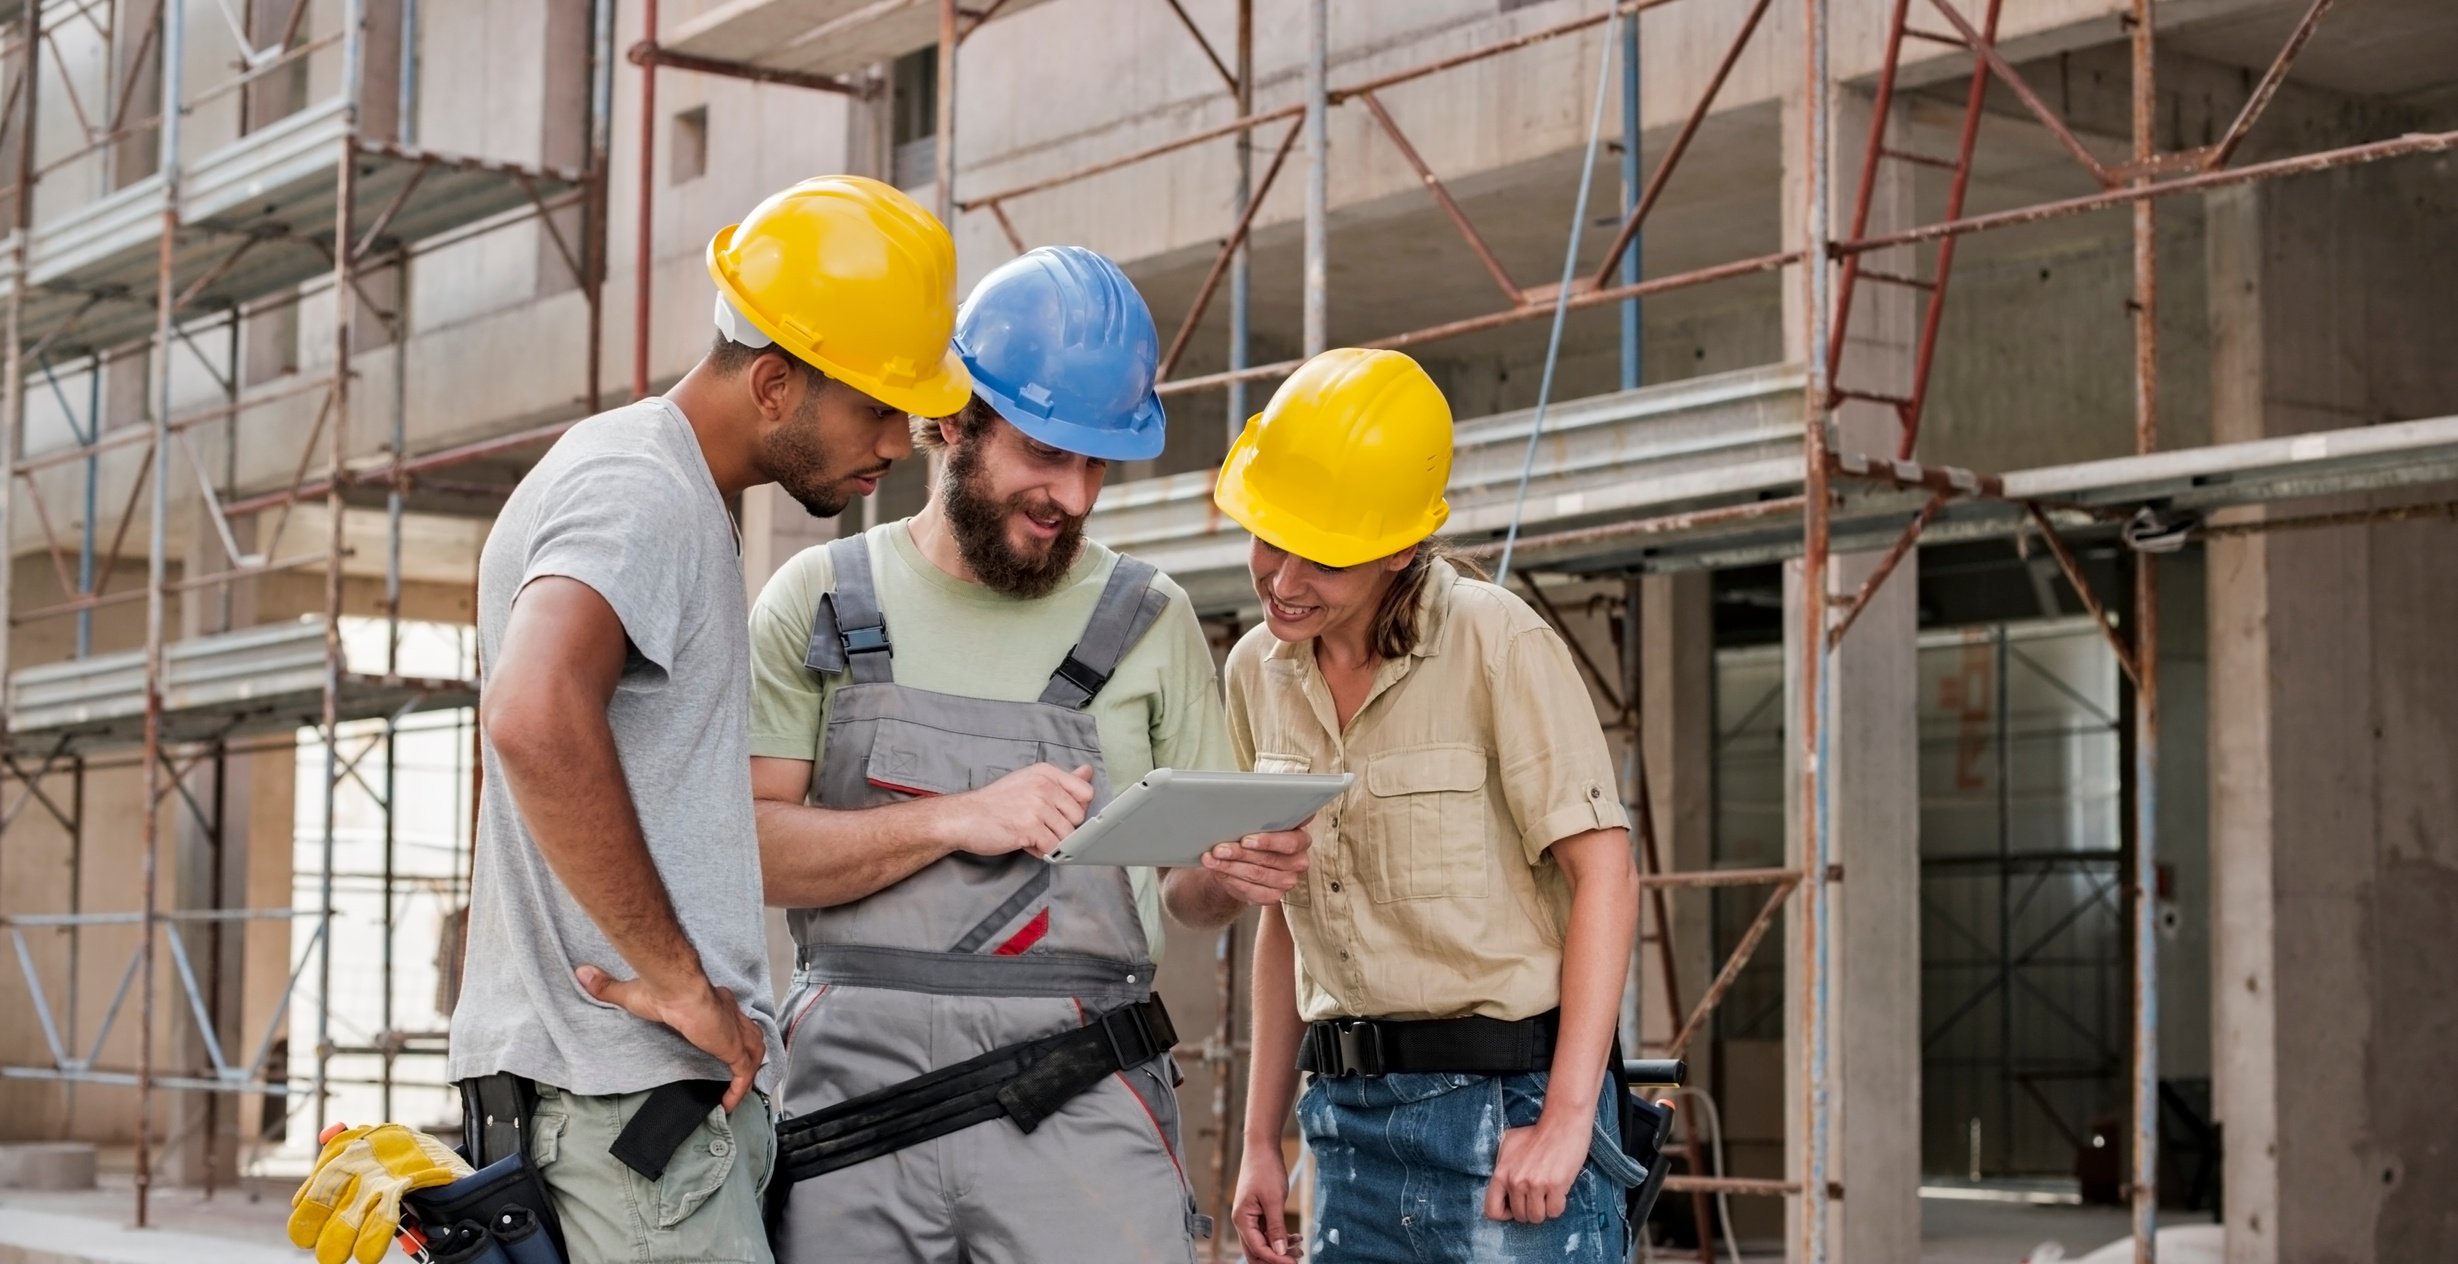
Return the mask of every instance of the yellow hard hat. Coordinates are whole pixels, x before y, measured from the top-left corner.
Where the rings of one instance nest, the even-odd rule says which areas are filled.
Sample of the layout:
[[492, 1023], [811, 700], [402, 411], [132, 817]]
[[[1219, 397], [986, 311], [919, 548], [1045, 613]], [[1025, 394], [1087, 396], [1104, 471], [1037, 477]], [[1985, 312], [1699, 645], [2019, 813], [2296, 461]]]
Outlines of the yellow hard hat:
[[[971, 397], [970, 376], [951, 346], [957, 302], [955, 250], [947, 228], [908, 195], [874, 179], [839, 175], [804, 180], [762, 201], [741, 223], [718, 231], [708, 250], [708, 268], [720, 291], [719, 323], [729, 336], [754, 346], [773, 343], [821, 371], [894, 408], [925, 418], [957, 413]], [[736, 314], [753, 328], [744, 331], [727, 316]]]
[[1429, 538], [1448, 520], [1447, 487], [1453, 448], [1451, 409], [1437, 386], [1413, 358], [1391, 350], [1333, 349], [1313, 357], [1291, 375], [1236, 439], [1220, 471], [1213, 499], [1222, 512], [1267, 543], [1312, 562], [1338, 568], [1386, 557]]

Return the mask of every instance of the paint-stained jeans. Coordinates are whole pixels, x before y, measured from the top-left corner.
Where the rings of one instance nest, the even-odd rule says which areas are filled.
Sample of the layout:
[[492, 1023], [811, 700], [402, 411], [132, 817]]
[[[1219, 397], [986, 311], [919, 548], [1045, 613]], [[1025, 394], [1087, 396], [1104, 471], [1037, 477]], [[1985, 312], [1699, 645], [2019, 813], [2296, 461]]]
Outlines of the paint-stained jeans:
[[1588, 1161], [1572, 1185], [1564, 1215], [1539, 1225], [1489, 1220], [1483, 1211], [1502, 1128], [1534, 1125], [1540, 1113], [1548, 1077], [1542, 1073], [1496, 1076], [1420, 1073], [1367, 1078], [1315, 1078], [1297, 1105], [1300, 1125], [1319, 1174], [1307, 1255], [1318, 1264], [1367, 1264], [1373, 1262], [1561, 1261], [1582, 1264], [1623, 1261], [1627, 1256], [1626, 1191], [1645, 1175], [1622, 1151], [1610, 1083], [1601, 1095]]

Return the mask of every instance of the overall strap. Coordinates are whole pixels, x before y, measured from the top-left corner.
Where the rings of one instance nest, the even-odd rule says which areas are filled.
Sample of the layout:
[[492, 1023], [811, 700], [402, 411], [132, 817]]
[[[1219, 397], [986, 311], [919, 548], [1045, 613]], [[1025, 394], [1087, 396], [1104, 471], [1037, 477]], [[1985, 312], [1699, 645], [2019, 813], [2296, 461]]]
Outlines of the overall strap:
[[1038, 701], [1078, 711], [1088, 706], [1106, 684], [1127, 652], [1147, 633], [1167, 606], [1167, 595], [1153, 583], [1160, 572], [1151, 564], [1121, 554], [1079, 640], [1051, 677]]
[[834, 590], [822, 596], [814, 609], [805, 662], [808, 667], [828, 675], [850, 672], [853, 684], [887, 683], [893, 680], [892, 647], [879, 603], [866, 534], [836, 539], [826, 546], [834, 570]]

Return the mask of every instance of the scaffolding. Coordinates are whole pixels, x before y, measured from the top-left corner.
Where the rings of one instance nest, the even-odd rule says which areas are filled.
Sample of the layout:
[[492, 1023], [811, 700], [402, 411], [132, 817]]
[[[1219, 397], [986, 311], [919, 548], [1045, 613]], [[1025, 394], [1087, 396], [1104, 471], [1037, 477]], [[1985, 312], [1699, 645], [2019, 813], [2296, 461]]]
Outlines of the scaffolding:
[[[1794, 859], [1765, 869], [1670, 871], [1662, 862], [1646, 763], [1634, 753], [1628, 779], [1661, 983], [1681, 1024], [1649, 1052], [1678, 1058], [1690, 1049], [1782, 913], [1798, 920], [1799, 1094], [1789, 1111], [1799, 1161], [1783, 1179], [1738, 1179], [1691, 1163], [1668, 1190], [1798, 1200], [1798, 1256], [1829, 1258], [1831, 952], [1826, 896], [1836, 882], [1827, 780], [1834, 653], [1901, 561], [1923, 542], [2016, 537], [2045, 545], [2111, 645], [2131, 692], [2130, 830], [2118, 861], [2130, 929], [2132, 1201], [2140, 1259], [2148, 1259], [2157, 1199], [2158, 992], [2150, 891], [2158, 847], [2158, 567], [2148, 542], [2446, 512], [2448, 505], [2201, 520], [2197, 516], [2354, 490], [2458, 482], [2458, 417], [2178, 450], [2162, 448], [2157, 403], [2158, 201], [2230, 185], [2458, 149], [2458, 132], [2422, 134], [2247, 164], [2235, 159], [2334, 2], [2313, 0], [2218, 141], [2179, 152], [2155, 144], [2154, 11], [2130, 0], [2130, 155], [2116, 164], [2097, 158], [1998, 45], [2002, 0], [1890, 0], [1873, 111], [1853, 185], [1837, 180], [1837, 80], [1829, 64], [1829, 0], [1795, 0], [1783, 11], [1800, 24], [1797, 219], [1782, 250], [1647, 277], [1639, 243], [1740, 61], [1779, 13], [1771, 0], [1731, 0], [1742, 21], [1651, 170], [1640, 170], [1639, 13], [1693, 0], [1635, 0], [1355, 82], [1330, 82], [1325, 0], [1308, 0], [1303, 99], [1257, 108], [1252, 0], [1236, 0], [1236, 44], [1224, 56], [1177, 1], [1165, 0], [1236, 102], [1232, 120], [1026, 183], [958, 196], [957, 49], [976, 29], [1032, 1], [732, 0], [660, 39], [657, 0], [643, 0], [643, 38], [627, 55], [643, 76], [634, 395], [647, 394], [656, 74], [664, 68], [876, 99], [878, 58], [937, 46], [936, 196], [943, 219], [982, 213], [1021, 251], [1009, 206], [1035, 194], [1218, 141], [1232, 144], [1237, 197], [1218, 252], [1166, 347], [1163, 394], [1223, 390], [1232, 422], [1246, 416], [1248, 386], [1285, 376], [1300, 360], [1250, 361], [1251, 233], [1264, 199], [1304, 143], [1304, 353], [1327, 342], [1329, 112], [1354, 105], [1392, 145], [1503, 297], [1494, 311], [1360, 342], [1401, 350], [1609, 305], [1622, 313], [1622, 391], [1462, 424], [1454, 490], [1457, 529], [1478, 548], [1510, 535], [1525, 589], [1559, 622], [1534, 572], [1622, 582], [1622, 664], [1583, 663], [1638, 749], [1637, 575], [1797, 561]], [[291, 910], [163, 910], [155, 872], [167, 800], [207, 817], [186, 780], [235, 748], [312, 726], [325, 747], [327, 888], [311, 943], [329, 944], [333, 796], [365, 780], [339, 726], [469, 702], [468, 682], [351, 670], [341, 646], [342, 523], [351, 492], [382, 491], [389, 529], [388, 625], [399, 627], [399, 524], [406, 496], [434, 471], [542, 443], [566, 422], [424, 455], [406, 452], [397, 390], [393, 442], [377, 463], [347, 451], [354, 302], [340, 301], [331, 371], [250, 394], [232, 360], [222, 405], [175, 411], [168, 366], [178, 345], [212, 368], [200, 344], [276, 301], [360, 294], [367, 263], [407, 258], [503, 224], [583, 207], [583, 239], [555, 238], [591, 300], [589, 410], [594, 412], [613, 29], [611, 0], [598, 2], [590, 166], [566, 171], [450, 158], [361, 128], [363, 0], [350, 0], [344, 30], [309, 40], [296, 19], [233, 86], [183, 95], [178, 55], [160, 58], [160, 97], [193, 105], [333, 46], [347, 66], [341, 95], [183, 164], [177, 111], [130, 123], [137, 74], [106, 84], [111, 116], [82, 124], [89, 153], [159, 132], [156, 171], [91, 204], [72, 226], [36, 222], [30, 191], [72, 156], [35, 154], [35, 89], [8, 100], [20, 144], [6, 290], [10, 321], [0, 530], [26, 502], [42, 527], [63, 600], [0, 621], [0, 668], [9, 627], [145, 601], [146, 649], [10, 674], [8, 760], [21, 789], [0, 824], [37, 805], [77, 836], [91, 753], [134, 746], [146, 772], [145, 898], [139, 911], [0, 918], [13, 937], [133, 920], [144, 935], [119, 994], [138, 986], [146, 1035], [135, 1070], [99, 1068], [47, 1025], [54, 1064], [7, 1074], [180, 1090], [264, 1091], [263, 1059], [188, 1077], [156, 1065], [154, 942], [163, 929], [190, 1003], [201, 1007], [182, 928], [293, 914]], [[2134, 454], [2001, 474], [1922, 463], [1918, 444], [1959, 241], [1975, 234], [2121, 208], [2131, 221]], [[1380, 99], [1391, 88], [1590, 32], [1618, 40], [1623, 88], [1622, 216], [1604, 262], [1562, 286], [1516, 280]], [[1638, 380], [1639, 304], [1656, 295], [1777, 273], [1806, 325], [1798, 362], [1650, 386]], [[1245, 601], [1240, 549], [1209, 510], [1210, 475], [1198, 473], [1112, 487], [1096, 514], [1096, 535], [1162, 565], [1216, 616]], [[1967, 209], [1983, 116], [1992, 92], [2007, 91], [2094, 183], [2088, 195], [1981, 213]], [[28, 387], [60, 389], [51, 362], [139, 354], [154, 366], [149, 426], [105, 428], [96, 401], [74, 447], [19, 456]], [[172, 597], [321, 566], [327, 582], [323, 624], [174, 641], [164, 623]], [[323, 402], [287, 487], [241, 486], [207, 472], [189, 433], [319, 391]], [[1672, 965], [1668, 900], [1678, 891], [1732, 888], [1767, 893], [1704, 993], [1684, 1006]], [[89, 508], [73, 551], [54, 530], [37, 475], [122, 449], [140, 452], [148, 470], [106, 545]], [[1925, 154], [1887, 133], [1906, 69], [1926, 53], [1965, 71], [1953, 153]], [[1222, 1018], [1200, 1053], [1214, 1071], [1215, 1194], [1227, 1199], [1235, 1076], [1246, 1050], [1233, 1014], [1239, 951], [1232, 931], [1216, 947]], [[1889, 382], [1846, 372], [1857, 298], [1883, 289], [1917, 310], [1914, 352]], [[167, 561], [173, 446], [185, 451], [230, 567], [173, 579]], [[1873, 228], [1871, 199], [1882, 173], [1907, 164], [1949, 173], [1946, 215], [1908, 228]], [[2067, 539], [2141, 523], [2129, 592], [2113, 602], [2092, 589]], [[35, 79], [53, 18], [108, 28], [109, 0], [57, 1], [11, 12], [19, 84]], [[1228, 368], [1172, 377], [1222, 287], [1230, 290]], [[144, 591], [108, 591], [139, 493], [152, 491]], [[330, 534], [322, 549], [282, 557], [277, 545], [292, 507], [322, 500]], [[180, 48], [183, 10], [175, 3], [112, 46]], [[1836, 553], [1876, 553], [1878, 562], [1849, 593], [1829, 579]], [[270, 515], [274, 545], [246, 554], [231, 523]], [[320, 1042], [309, 1090], [320, 1105], [332, 1042]], [[415, 49], [415, 0], [402, 0], [403, 49]], [[1873, 416], [1892, 442], [1855, 446]]]
[[[6, 301], [5, 404], [0, 406], [0, 535], [11, 539], [30, 508], [60, 592], [48, 605], [15, 600], [12, 548], [0, 550], [0, 673], [8, 691], [1, 835], [35, 806], [68, 841], [69, 910], [0, 915], [40, 1026], [48, 1061], [0, 1068], [6, 1079], [134, 1088], [135, 1223], [145, 1226], [158, 1149], [157, 1093], [202, 1093], [208, 1143], [221, 1105], [253, 1093], [324, 1122], [336, 1057], [375, 1057], [387, 1112], [400, 1059], [441, 1053], [441, 1033], [394, 1031], [396, 740], [413, 714], [474, 704], [473, 679], [404, 674], [403, 522], [416, 494], [493, 497], [500, 487], [459, 488], [426, 473], [538, 441], [528, 433], [423, 455], [408, 451], [409, 262], [514, 224], [538, 224], [569, 267], [591, 313], [584, 409], [595, 411], [613, 2], [595, 3], [586, 166], [507, 162], [453, 154], [420, 145], [418, 0], [344, 0], [334, 30], [311, 32], [307, 0], [230, 7], [120, 0], [31, 0], [7, 6], [9, 84], [0, 137], [15, 159], [0, 297]], [[293, 871], [319, 893], [313, 905], [253, 909], [221, 886], [226, 761], [239, 754], [298, 754], [310, 731], [322, 758], [321, 864]], [[384, 1028], [368, 1046], [339, 1045], [331, 1019], [335, 969], [334, 938], [336, 880], [366, 878], [380, 885]], [[262, 1037], [225, 1049], [224, 938], [263, 922], [292, 923], [291, 971]], [[243, 327], [318, 300], [331, 305], [331, 359], [252, 382], [242, 363]], [[344, 646], [346, 524], [381, 512], [383, 646], [371, 654]], [[321, 574], [320, 614], [248, 627], [233, 598], [272, 576]], [[141, 769], [143, 822], [135, 837], [97, 836], [87, 778], [101, 769]], [[181, 820], [194, 829], [216, 877], [202, 901], [165, 900], [162, 850]], [[112, 927], [135, 941], [97, 1022], [80, 1019], [81, 953]], [[382, 836], [381, 874], [336, 873], [338, 814], [345, 796], [363, 796]], [[88, 910], [80, 887], [89, 853], [103, 845], [143, 872], [136, 908]], [[73, 619], [74, 650], [64, 661], [18, 668], [8, 655], [15, 629]], [[95, 654], [95, 613], [143, 604], [142, 648]], [[389, 399], [364, 399], [362, 323], [375, 322], [394, 353]], [[56, 399], [73, 442], [27, 451], [29, 393]], [[70, 962], [65, 989], [48, 988], [28, 941], [61, 936]], [[63, 539], [45, 490], [83, 474], [74, 541]], [[235, 46], [237, 75], [196, 89], [183, 73], [218, 47]], [[137, 520], [146, 521], [143, 587], [113, 587]], [[97, 491], [114, 459], [133, 474], [112, 531]], [[141, 406], [105, 399], [105, 380], [125, 365], [149, 379]], [[105, 1051], [132, 993], [138, 1014], [132, 1066]], [[67, 145], [38, 128], [38, 104], [59, 100], [76, 116]], [[294, 517], [321, 508], [324, 539], [283, 550]], [[241, 455], [287, 450], [298, 443], [287, 477], [242, 467]], [[314, 1028], [313, 1053], [286, 1057], [279, 1033], [293, 1020]], [[101, 183], [99, 196], [36, 200], [45, 183]], [[212, 147], [181, 143], [186, 126], [228, 126], [233, 138]], [[182, 381], [201, 373], [220, 398], [202, 406], [183, 399]], [[171, 1047], [159, 1018], [192, 1020], [187, 1047]], [[308, 101], [317, 57], [332, 88]], [[367, 444], [368, 417], [386, 420], [379, 447]], [[399, 64], [370, 64], [377, 36]], [[190, 17], [229, 27], [190, 37]], [[275, 325], [271, 346], [301, 336]], [[85, 400], [62, 383], [84, 375]]]

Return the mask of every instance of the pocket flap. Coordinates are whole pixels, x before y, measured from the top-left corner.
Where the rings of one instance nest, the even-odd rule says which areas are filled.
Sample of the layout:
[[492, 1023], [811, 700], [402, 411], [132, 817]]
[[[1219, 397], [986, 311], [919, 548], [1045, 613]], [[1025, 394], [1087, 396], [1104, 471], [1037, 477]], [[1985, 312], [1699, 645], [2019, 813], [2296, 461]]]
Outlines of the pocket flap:
[[1488, 764], [1483, 750], [1468, 745], [1443, 745], [1412, 748], [1383, 755], [1369, 762], [1365, 780], [1369, 793], [1381, 797], [1448, 791], [1461, 792], [1478, 790], [1484, 783]]
[[970, 790], [1044, 759], [1043, 748], [1037, 743], [950, 734], [946, 731], [893, 718], [876, 720], [864, 776], [874, 787], [918, 795], [952, 794]]

